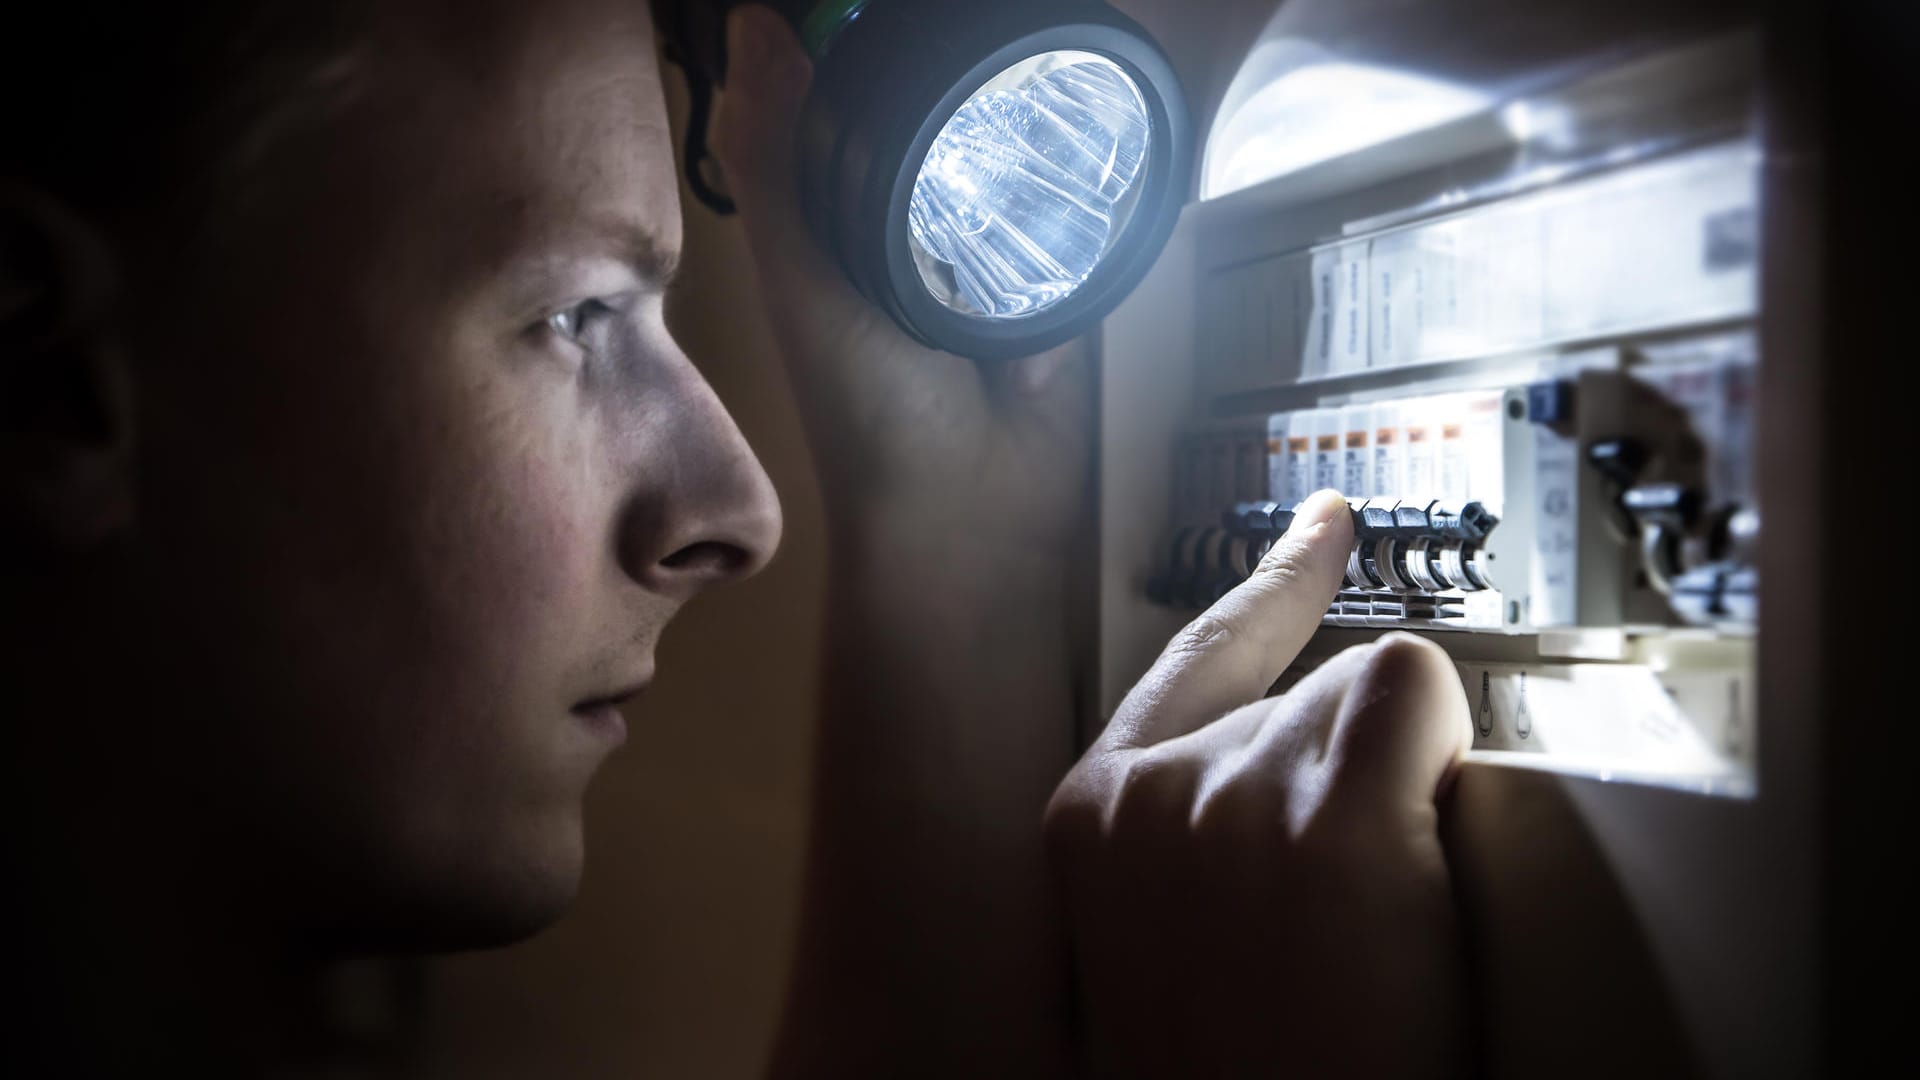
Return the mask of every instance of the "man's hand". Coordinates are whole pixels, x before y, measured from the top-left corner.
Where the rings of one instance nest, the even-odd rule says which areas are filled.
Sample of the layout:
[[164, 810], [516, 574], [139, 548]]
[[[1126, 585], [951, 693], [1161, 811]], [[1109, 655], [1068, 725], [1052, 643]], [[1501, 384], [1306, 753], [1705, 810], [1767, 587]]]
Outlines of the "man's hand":
[[713, 141], [748, 234], [759, 285], [816, 459], [828, 518], [831, 582], [805, 901], [796, 971], [773, 1071], [776, 1076], [1059, 1076], [1068, 1055], [1069, 974], [1037, 820], [1074, 758], [1068, 572], [1090, 493], [1092, 383], [1080, 348], [1011, 363], [980, 363], [918, 346], [860, 296], [819, 246], [799, 207], [793, 147], [810, 78], [809, 62], [786, 24], [769, 8], [738, 8], [729, 25], [729, 75]]
[[794, 161], [795, 137], [811, 77], [810, 62], [787, 24], [769, 8], [753, 4], [734, 11], [729, 26], [729, 79], [717, 113], [714, 147], [739, 208], [756, 262], [760, 290], [779, 340], [819, 467], [834, 528], [904, 525], [922, 539], [953, 530], [974, 545], [1017, 552], [1064, 552], [1086, 496], [1091, 434], [1090, 380], [1084, 350], [1077, 345], [1011, 363], [979, 363], [919, 346], [861, 297], [817, 244], [800, 208]]
[[1464, 966], [1450, 881], [1437, 832], [1436, 796], [1470, 741], [1470, 716], [1457, 676], [1441, 649], [1410, 635], [1394, 635], [1336, 656], [1279, 699], [1259, 700], [1304, 647], [1338, 588], [1353, 533], [1345, 501], [1326, 492], [1314, 497], [1254, 575], [1177, 636], [1061, 787], [1048, 810], [1049, 850], [1064, 882], [1083, 990], [1089, 1055], [1100, 1076], [1443, 1076], [1461, 1073], [1468, 1045]]

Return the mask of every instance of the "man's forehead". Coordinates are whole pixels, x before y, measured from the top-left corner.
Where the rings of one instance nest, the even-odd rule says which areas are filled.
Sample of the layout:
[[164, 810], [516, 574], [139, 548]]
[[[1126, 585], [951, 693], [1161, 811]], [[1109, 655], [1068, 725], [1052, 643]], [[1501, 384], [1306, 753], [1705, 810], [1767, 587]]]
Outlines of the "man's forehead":
[[647, 0], [460, 0], [388, 0], [377, 6], [379, 25], [394, 38], [439, 53], [490, 63], [509, 61], [515, 54], [538, 53], [554, 49], [585, 55], [602, 48], [627, 49], [640, 44], [639, 52], [652, 63], [654, 24]]
[[407, 51], [430, 50], [418, 69], [398, 76], [434, 104], [426, 118], [435, 150], [418, 144], [413, 151], [443, 156], [431, 165], [440, 197], [486, 219], [472, 224], [490, 234], [488, 247], [564, 244], [656, 253], [669, 260], [678, 252], [681, 231], [676, 163], [647, 5], [618, 0], [562, 0], [540, 4], [480, 4], [466, 40], [415, 41]]
[[393, 7], [393, 17], [380, 19], [388, 77], [417, 93], [478, 98], [489, 110], [505, 110], [515, 122], [542, 124], [562, 132], [567, 114], [589, 121], [666, 126], [666, 101], [648, 4], [634, 0], [544, 0], [534, 3], [487, 0], [469, 4], [414, 0]]

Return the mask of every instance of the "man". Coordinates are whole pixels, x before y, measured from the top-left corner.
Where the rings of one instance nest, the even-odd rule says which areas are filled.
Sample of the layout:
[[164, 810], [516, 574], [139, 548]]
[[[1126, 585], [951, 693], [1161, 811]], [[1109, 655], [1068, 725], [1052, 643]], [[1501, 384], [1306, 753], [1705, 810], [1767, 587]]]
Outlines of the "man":
[[[781, 529], [774, 493], [731, 421], [665, 330], [662, 300], [681, 241], [676, 181], [647, 10], [640, 2], [286, 4], [232, 0], [190, 13], [47, 11], [8, 44], [6, 183], [0, 198], [0, 341], [5, 341], [6, 680], [14, 698], [10, 849], [37, 1007], [13, 1048], [25, 1064], [148, 1070], [163, 1059], [251, 1070], [288, 1051], [275, 1000], [306, 964], [345, 952], [482, 947], [521, 938], [558, 919], [578, 884], [585, 784], [627, 732], [620, 707], [646, 686], [659, 633], [682, 603], [765, 565]], [[1458, 1063], [1459, 961], [1433, 803], [1467, 730], [1457, 682], [1432, 646], [1401, 638], [1343, 656], [1282, 700], [1253, 704], [1309, 636], [1336, 585], [1350, 533], [1338, 499], [1323, 494], [1257, 577], [1177, 638], [1091, 751], [1074, 764], [1062, 580], [1090, 456], [1086, 360], [1070, 351], [994, 369], [917, 349], [859, 302], [811, 245], [791, 199], [790, 140], [807, 65], [778, 17], [755, 7], [731, 25], [735, 78], [717, 134], [822, 473], [833, 546], [826, 705], [800, 967], [775, 1071], [798, 1075], [1059, 1075], [1084, 1053], [1103, 1073], [1163, 1076], [1252, 1071], [1446, 1072]], [[86, 70], [28, 77], [29, 48], [93, 40]], [[1064, 896], [1043, 858], [1042, 809]]]

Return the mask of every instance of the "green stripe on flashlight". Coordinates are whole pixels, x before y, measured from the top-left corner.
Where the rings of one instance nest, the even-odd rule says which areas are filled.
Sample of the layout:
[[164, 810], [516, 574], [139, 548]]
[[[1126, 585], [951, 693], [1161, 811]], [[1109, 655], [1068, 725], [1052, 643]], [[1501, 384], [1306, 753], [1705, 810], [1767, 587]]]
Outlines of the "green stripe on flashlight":
[[826, 47], [845, 25], [858, 16], [870, 0], [826, 0], [814, 8], [805, 19], [801, 28], [801, 41], [808, 52], [815, 60], [819, 59]]

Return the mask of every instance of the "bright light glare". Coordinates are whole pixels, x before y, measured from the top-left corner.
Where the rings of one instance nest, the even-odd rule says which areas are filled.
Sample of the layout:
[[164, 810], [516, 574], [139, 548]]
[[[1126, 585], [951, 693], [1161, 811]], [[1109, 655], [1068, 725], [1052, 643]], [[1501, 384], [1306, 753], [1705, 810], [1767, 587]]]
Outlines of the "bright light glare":
[[1214, 129], [1207, 152], [1203, 198], [1218, 198], [1324, 161], [1480, 111], [1488, 106], [1488, 97], [1450, 83], [1409, 73], [1322, 56], [1292, 67], [1300, 58], [1291, 50], [1275, 49], [1274, 54], [1285, 57], [1266, 83], [1255, 90]]
[[1112, 60], [1091, 53], [1061, 50], [1024, 61], [995, 78], [956, 112], [934, 141], [914, 188], [909, 213], [913, 254], [927, 289], [948, 308], [965, 314], [1005, 318], [1033, 315], [1063, 301], [1084, 283], [1124, 229], [1136, 208], [1152, 133], [1146, 102], [1136, 82]]

